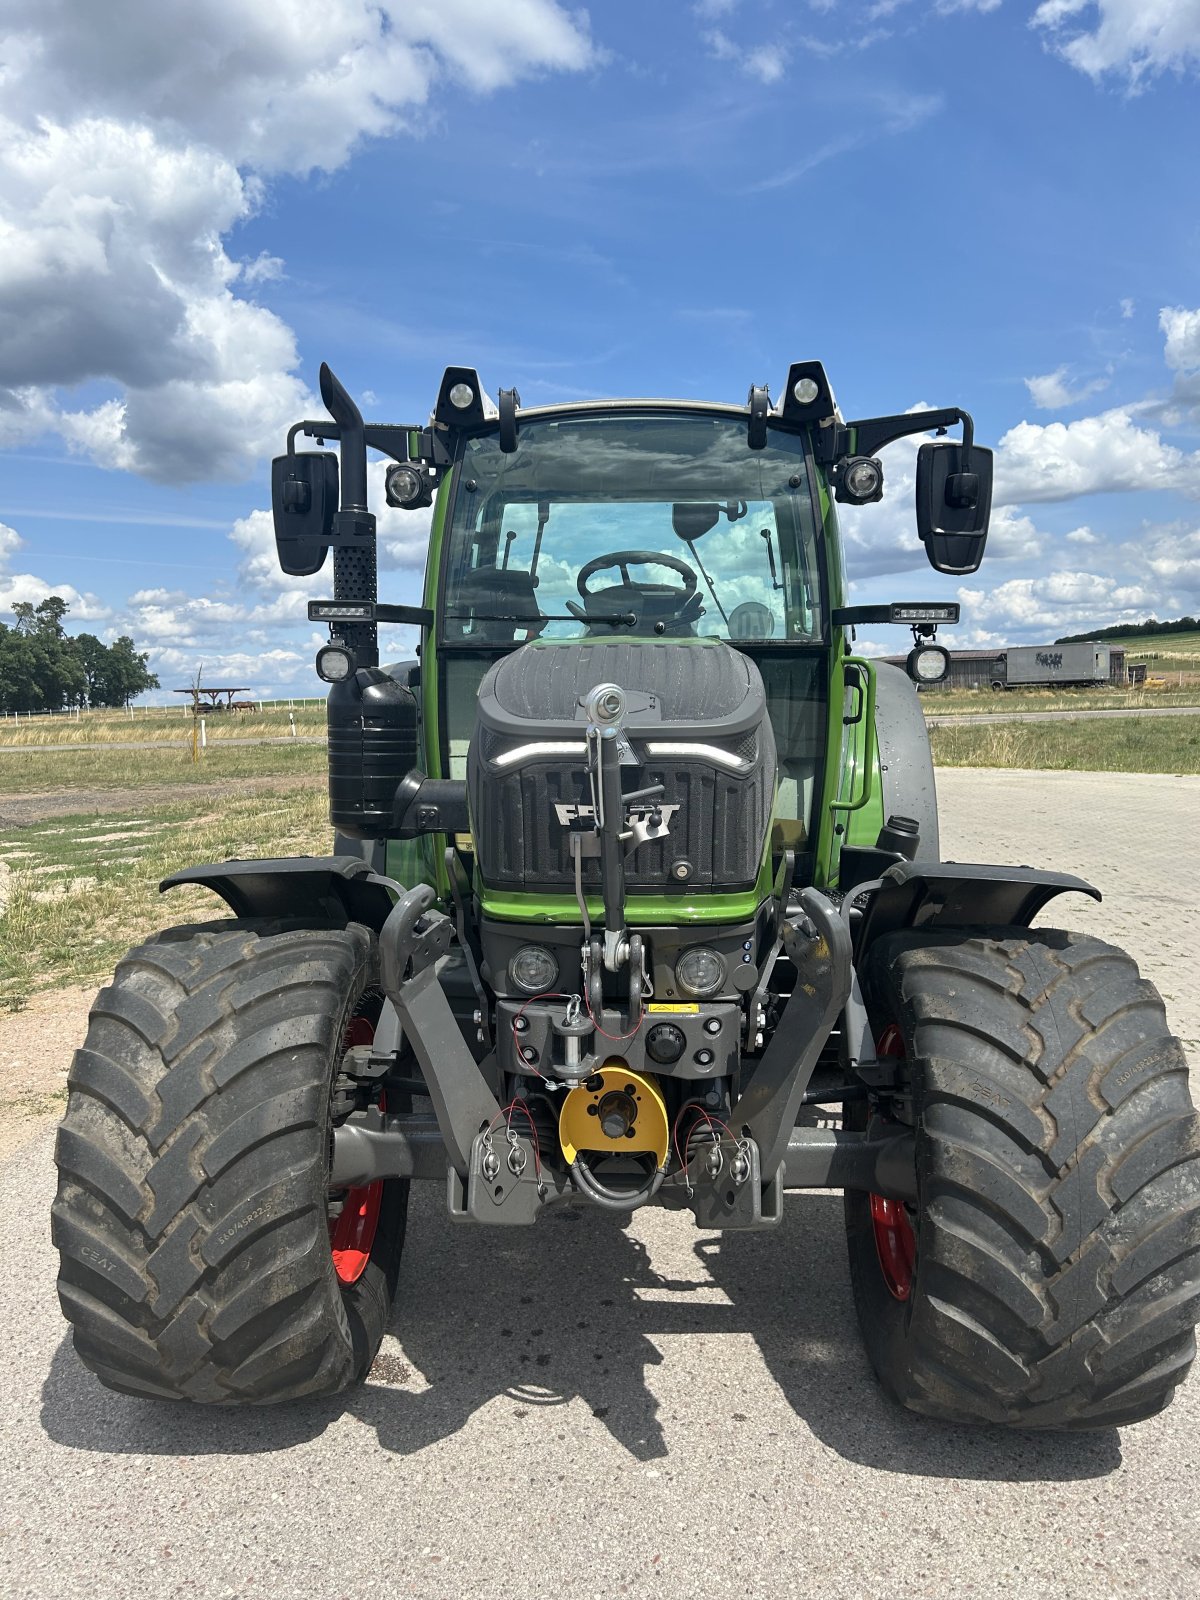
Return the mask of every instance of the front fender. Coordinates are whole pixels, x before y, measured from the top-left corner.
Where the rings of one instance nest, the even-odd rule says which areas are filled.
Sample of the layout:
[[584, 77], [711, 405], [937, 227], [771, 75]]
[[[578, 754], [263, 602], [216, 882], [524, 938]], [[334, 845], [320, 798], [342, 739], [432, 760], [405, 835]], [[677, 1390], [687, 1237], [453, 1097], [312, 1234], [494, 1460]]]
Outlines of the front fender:
[[395, 884], [376, 873], [361, 858], [345, 855], [229, 861], [186, 868], [161, 880], [160, 893], [182, 884], [198, 884], [217, 893], [239, 918], [282, 918], [345, 926], [352, 921], [379, 930], [393, 907]]
[[911, 927], [1029, 926], [1035, 916], [1051, 899], [1064, 892], [1081, 892], [1100, 902], [1101, 892], [1086, 881], [1071, 874], [1020, 867], [949, 863], [920, 860], [899, 862], [889, 868], [872, 884], [859, 885], [854, 895], [856, 905], [864, 894], [869, 896], [855, 935], [856, 962], [872, 942], [885, 934]]

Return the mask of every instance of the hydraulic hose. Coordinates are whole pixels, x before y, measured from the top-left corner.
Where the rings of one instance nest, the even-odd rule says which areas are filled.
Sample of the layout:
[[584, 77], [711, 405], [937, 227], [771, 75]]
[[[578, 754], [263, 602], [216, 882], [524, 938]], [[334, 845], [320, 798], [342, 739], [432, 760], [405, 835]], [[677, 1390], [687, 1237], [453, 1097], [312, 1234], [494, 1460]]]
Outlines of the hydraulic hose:
[[636, 1209], [653, 1199], [666, 1177], [666, 1165], [656, 1168], [649, 1181], [643, 1188], [630, 1194], [612, 1190], [600, 1182], [585, 1165], [581, 1157], [577, 1157], [570, 1169], [572, 1177], [578, 1189], [596, 1205], [606, 1210], [624, 1212]]

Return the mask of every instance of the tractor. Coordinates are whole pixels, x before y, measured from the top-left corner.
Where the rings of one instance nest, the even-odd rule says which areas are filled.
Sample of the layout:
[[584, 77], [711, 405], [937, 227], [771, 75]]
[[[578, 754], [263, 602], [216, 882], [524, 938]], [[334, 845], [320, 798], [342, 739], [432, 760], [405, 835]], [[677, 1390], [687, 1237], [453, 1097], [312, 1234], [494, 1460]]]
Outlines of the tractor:
[[[970, 575], [985, 553], [994, 463], [958, 407], [844, 421], [820, 361], [793, 363], [778, 398], [756, 385], [744, 405], [631, 399], [525, 408], [513, 388], [490, 399], [473, 367], [447, 368], [427, 425], [370, 424], [327, 366], [320, 373], [327, 418], [296, 423], [272, 469], [274, 532], [284, 573], [313, 577], [332, 553], [332, 594], [307, 608], [330, 632], [315, 661], [328, 692], [329, 856], [194, 865], [161, 885], [203, 885], [226, 904], [215, 920], [169, 928], [132, 950], [95, 1000], [58, 1137], [54, 1226], [61, 1304], [83, 1362], [109, 1387], [129, 1395], [217, 1404], [282, 1402], [337, 1393], [366, 1377], [393, 1312], [412, 1181], [434, 1181], [462, 1226], [527, 1229], [558, 1207], [600, 1208], [621, 1224], [648, 1204], [689, 1213], [699, 1230], [773, 1230], [798, 1191], [841, 1190], [856, 1312], [874, 1373], [897, 1404], [945, 1422], [1059, 1430], [1113, 1427], [1159, 1413], [1190, 1366], [1200, 1296], [1200, 1148], [1182, 1048], [1133, 959], [1096, 938], [1032, 924], [1053, 898], [1099, 891], [1056, 870], [948, 862], [941, 858], [934, 772], [917, 690], [947, 673], [937, 627], [959, 620], [954, 601], [848, 605], [836, 506], [881, 499], [885, 445], [918, 433], [916, 530], [937, 573]], [[431, 525], [422, 605], [380, 601], [367, 451], [384, 456], [387, 503]], [[911, 628], [907, 671], [854, 652], [863, 625]], [[414, 659], [380, 665], [381, 623], [420, 631]], [[763, 1294], [818, 1293], [817, 1283], [763, 1283]]]

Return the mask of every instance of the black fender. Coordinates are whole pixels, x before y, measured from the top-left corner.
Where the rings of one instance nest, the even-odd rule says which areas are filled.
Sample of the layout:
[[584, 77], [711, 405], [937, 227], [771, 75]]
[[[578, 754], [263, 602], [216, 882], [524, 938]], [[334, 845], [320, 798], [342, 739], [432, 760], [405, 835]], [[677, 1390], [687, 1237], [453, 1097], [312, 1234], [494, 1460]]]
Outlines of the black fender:
[[909, 927], [1026, 926], [1051, 899], [1065, 892], [1080, 892], [1100, 902], [1101, 892], [1084, 880], [1071, 874], [1029, 868], [917, 860], [897, 862], [872, 883], [858, 885], [854, 895], [855, 907], [868, 895], [855, 935], [855, 958], [857, 963], [872, 942], [883, 935]]
[[919, 859], [936, 861], [940, 855], [939, 824], [935, 776], [928, 728], [917, 689], [903, 670], [882, 661], [875, 664], [876, 682], [875, 724], [883, 818], [896, 814], [917, 820], [920, 831]]
[[186, 868], [161, 880], [160, 893], [182, 884], [197, 884], [216, 892], [239, 918], [283, 918], [344, 926], [352, 921], [379, 931], [392, 910], [398, 886], [371, 869], [369, 863], [357, 856], [337, 855], [328, 857], [235, 860]]

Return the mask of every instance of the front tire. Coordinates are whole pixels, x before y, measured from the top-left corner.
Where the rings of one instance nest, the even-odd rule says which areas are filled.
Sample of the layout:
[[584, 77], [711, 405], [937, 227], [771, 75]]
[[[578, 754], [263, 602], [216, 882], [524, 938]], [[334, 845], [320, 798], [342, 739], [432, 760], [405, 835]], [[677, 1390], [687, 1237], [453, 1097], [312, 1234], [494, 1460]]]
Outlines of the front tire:
[[[408, 1182], [384, 1182], [372, 1196], [371, 1228], [331, 1219], [328, 1179], [337, 1072], [357, 1019], [370, 1020], [377, 1003], [374, 938], [364, 927], [310, 929], [280, 923], [224, 922], [167, 931], [129, 953], [94, 1003], [86, 1039], [71, 1068], [67, 1108], [55, 1148], [60, 1180], [51, 1223], [60, 1256], [59, 1297], [81, 1359], [109, 1387], [135, 1395], [216, 1403], [267, 1403], [335, 1393], [366, 1374], [382, 1337], [396, 1285], [407, 1212]], [[350, 1268], [330, 1247], [340, 1239], [361, 1252]]]
[[878, 1039], [894, 1024], [900, 1093], [892, 1111], [916, 1127], [919, 1204], [889, 1212], [876, 1197], [847, 1193], [846, 1220], [856, 1306], [869, 1358], [885, 1390], [904, 1407], [945, 1420], [1061, 1430], [1123, 1426], [1165, 1408], [1195, 1355], [1194, 1326], [1200, 1314], [1200, 1142], [1182, 1047], [1169, 1033], [1160, 998], [1129, 957], [1094, 938], [1048, 930], [1004, 929], [975, 934], [902, 932], [881, 940], [868, 957], [864, 989]]

